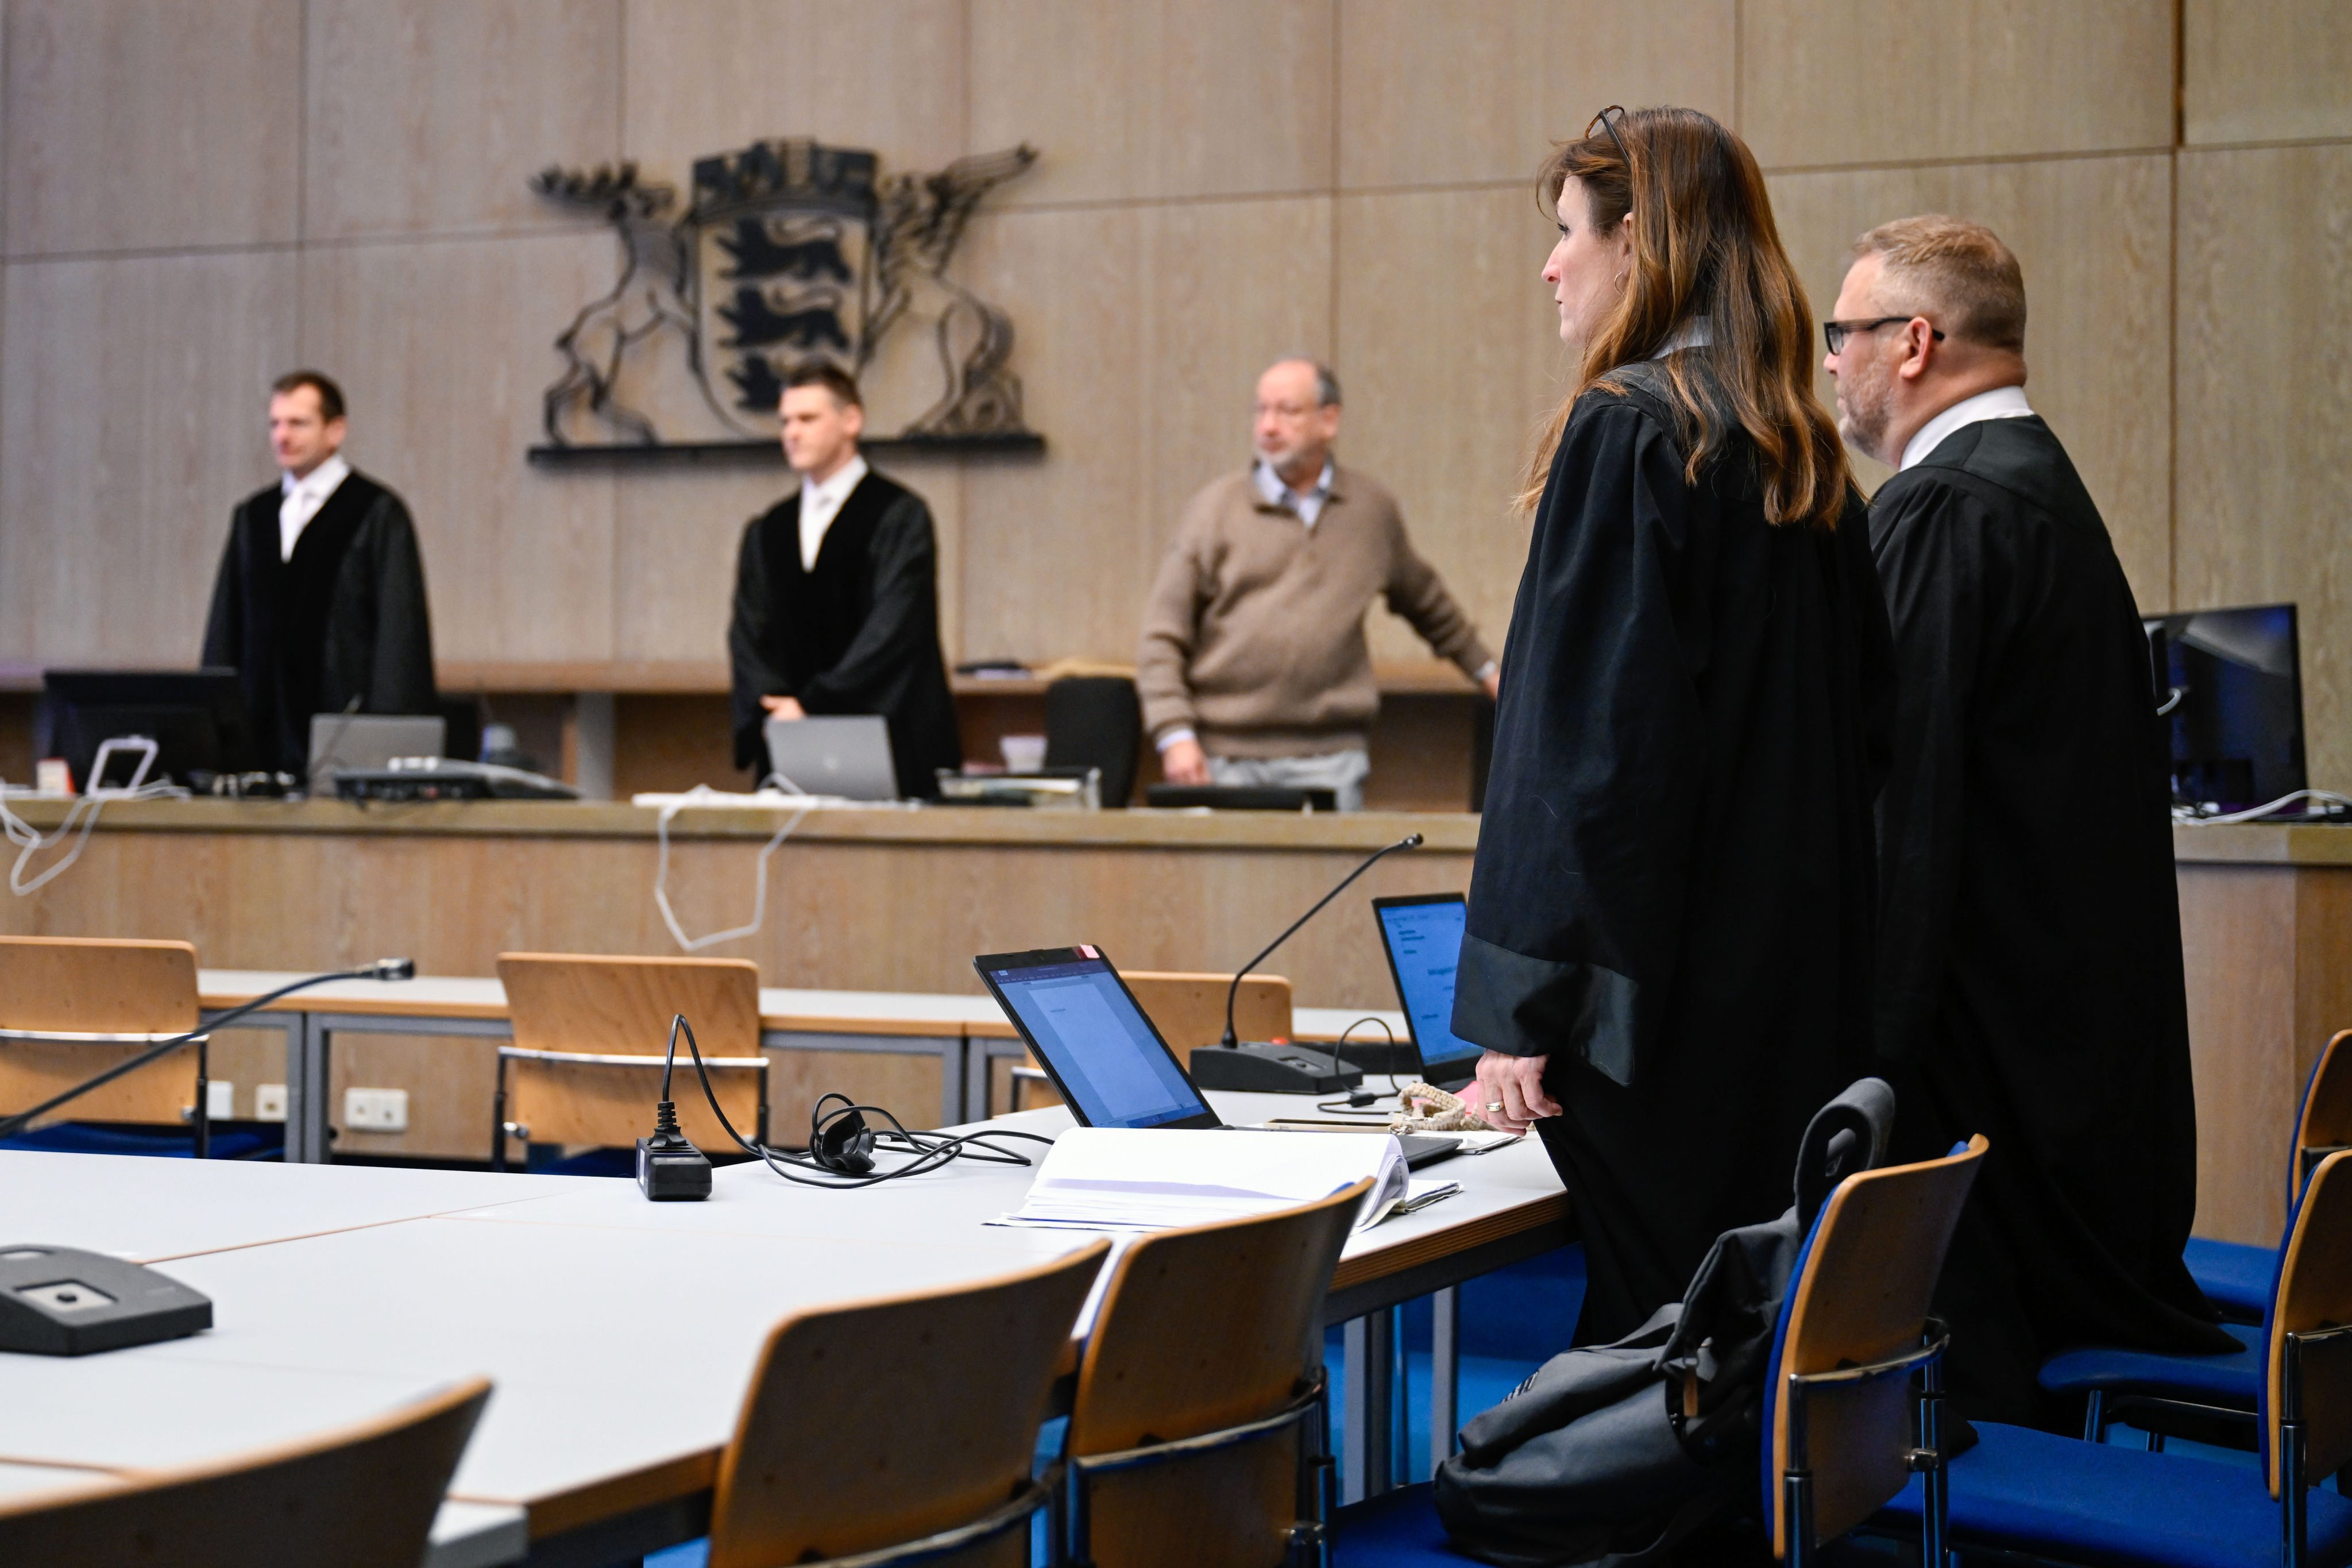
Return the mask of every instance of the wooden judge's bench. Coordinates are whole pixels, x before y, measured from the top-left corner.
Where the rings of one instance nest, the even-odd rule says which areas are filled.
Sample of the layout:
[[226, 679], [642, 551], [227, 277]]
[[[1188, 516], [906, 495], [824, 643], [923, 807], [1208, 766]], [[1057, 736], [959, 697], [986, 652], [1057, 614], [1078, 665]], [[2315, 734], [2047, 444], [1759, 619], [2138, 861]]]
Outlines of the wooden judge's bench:
[[[771, 858], [765, 921], [758, 935], [709, 951], [757, 960], [765, 986], [980, 995], [969, 963], [974, 953], [1088, 942], [1134, 970], [1231, 971], [1377, 847], [1419, 831], [1427, 846], [1382, 861], [1265, 967], [1290, 977], [1300, 1006], [1392, 1009], [1396, 1002], [1366, 902], [1375, 895], [1466, 889], [1480, 819], [1465, 812], [1370, 812], [1355, 816], [925, 808], [812, 811]], [[675, 953], [653, 898], [658, 848], [655, 811], [617, 804], [499, 803], [385, 805], [188, 801], [110, 804], [76, 866], [29, 898], [0, 898], [0, 932], [188, 939], [207, 969], [303, 970], [406, 954], [428, 975], [493, 975], [500, 951]], [[2331, 1032], [2352, 1025], [2352, 827], [2244, 826], [2175, 828], [2200, 1128], [2200, 1234], [2242, 1241], [2274, 1241], [2284, 1221], [2285, 1151], [2303, 1080]], [[408, 1089], [412, 1120], [405, 1134], [341, 1130], [341, 1152], [483, 1157], [492, 1058], [485, 1040], [364, 1035], [336, 1047], [331, 1106], [349, 1084]], [[772, 812], [688, 811], [673, 823], [668, 893], [688, 934], [729, 929], [751, 918], [758, 855], [779, 824]], [[845, 1089], [886, 1096], [925, 1122], [943, 1102], [940, 1057], [861, 1058], [847, 1052], [823, 1059]], [[224, 1037], [213, 1070], [237, 1083], [237, 1115], [249, 1115], [250, 1085], [283, 1078], [281, 1036]], [[53, 830], [61, 804], [18, 802], [22, 817]]]

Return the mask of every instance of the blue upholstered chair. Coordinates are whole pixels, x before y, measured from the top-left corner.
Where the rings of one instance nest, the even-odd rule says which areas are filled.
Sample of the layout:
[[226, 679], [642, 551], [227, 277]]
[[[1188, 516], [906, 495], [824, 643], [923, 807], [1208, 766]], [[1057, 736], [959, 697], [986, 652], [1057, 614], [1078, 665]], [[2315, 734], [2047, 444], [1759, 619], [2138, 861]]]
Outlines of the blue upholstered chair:
[[[1927, 1311], [1953, 1228], [1987, 1144], [1979, 1137], [1941, 1160], [1859, 1173], [1844, 1180], [1824, 1203], [1796, 1263], [1766, 1372], [1760, 1502], [1771, 1524], [1776, 1555], [1795, 1565], [1812, 1561], [1821, 1544], [1863, 1523], [1905, 1489], [1916, 1457], [1915, 1408], [1933, 1447], [1942, 1402], [1937, 1367], [1944, 1339]], [[1406, 1568], [1467, 1561], [1451, 1549], [1434, 1510], [1432, 1488], [1423, 1484], [1340, 1510], [1334, 1530], [1334, 1568]], [[1938, 1552], [1942, 1510], [1930, 1509], [1912, 1519], [1930, 1561]], [[1915, 1373], [1928, 1390], [1924, 1400], [1914, 1395]]]
[[[2261, 1468], [2078, 1441], [2021, 1427], [1979, 1422], [1977, 1445], [1942, 1466], [1951, 1542], [2016, 1551], [2059, 1562], [2225, 1568], [2286, 1563], [2291, 1568], [2340, 1568], [2352, 1562], [2352, 1500], [2307, 1483], [2352, 1459], [2352, 1151], [2338, 1151], [2321, 1162], [2294, 1215], [2273, 1296], [2256, 1396]], [[1938, 1502], [1920, 1482], [1914, 1482], [1883, 1517], [1895, 1525], [1932, 1516]]]
[[[2337, 1060], [2337, 1049], [2352, 1034], [2352, 1029], [2336, 1033], [2324, 1048], [2306, 1082], [2286, 1171], [2288, 1211], [2292, 1214], [2298, 1194], [2320, 1158], [2336, 1148], [2352, 1144], [2352, 1048]], [[2191, 1237], [2183, 1254], [2191, 1277], [2228, 1321], [2259, 1324], [2268, 1306], [2277, 1268], [2278, 1247]]]

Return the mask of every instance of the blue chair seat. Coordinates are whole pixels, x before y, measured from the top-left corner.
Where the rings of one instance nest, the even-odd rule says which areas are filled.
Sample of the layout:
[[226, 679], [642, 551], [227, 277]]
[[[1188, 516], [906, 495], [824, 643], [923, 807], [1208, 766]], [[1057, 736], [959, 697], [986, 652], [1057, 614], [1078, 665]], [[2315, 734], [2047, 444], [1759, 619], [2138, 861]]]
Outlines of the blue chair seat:
[[1457, 1564], [1473, 1561], [1454, 1550], [1434, 1509], [1433, 1486], [1423, 1482], [1339, 1509], [1332, 1523], [1333, 1568], [1405, 1568], [1432, 1563]]
[[[2275, 1568], [2282, 1560], [2282, 1513], [2256, 1468], [2173, 1454], [2156, 1454], [1991, 1423], [1975, 1423], [1979, 1443], [1948, 1465], [1951, 1530], [1958, 1545], [1974, 1540], [2087, 1564], [2131, 1564], [2164, 1568]], [[2343, 1568], [2352, 1562], [2352, 1501], [2326, 1489], [2309, 1493], [2310, 1568]], [[1880, 1517], [1881, 1527], [1916, 1532], [1922, 1506], [1921, 1480], [1916, 1477]]]
[[2181, 1355], [2100, 1347], [2062, 1352], [2042, 1364], [2037, 1379], [2042, 1390], [2056, 1394], [2097, 1393], [2156, 1394], [2252, 1411], [2265, 1372], [2263, 1331], [2259, 1326], [2226, 1324], [2222, 1327], [2244, 1347], [2234, 1354]]
[[2197, 1285], [2225, 1317], [2258, 1323], [2263, 1319], [2269, 1304], [2278, 1263], [2277, 1248], [2191, 1237], [2184, 1248], [2183, 1260]]

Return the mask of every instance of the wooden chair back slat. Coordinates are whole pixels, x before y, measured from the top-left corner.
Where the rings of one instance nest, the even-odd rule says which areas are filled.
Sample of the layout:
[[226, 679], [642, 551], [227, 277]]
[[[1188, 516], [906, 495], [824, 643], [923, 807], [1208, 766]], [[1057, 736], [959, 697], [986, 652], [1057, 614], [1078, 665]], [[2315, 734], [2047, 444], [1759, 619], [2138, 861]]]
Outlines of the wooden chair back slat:
[[[824, 1309], [788, 1318], [768, 1338], [719, 1468], [710, 1527], [709, 1568], [755, 1568], [878, 1550], [972, 1521], [1006, 1501], [1027, 1476], [1052, 1385], [1067, 1361], [1073, 1328], [1110, 1244], [1099, 1241], [1051, 1263], [970, 1287]], [[1026, 1562], [1026, 1531], [1013, 1556], [1001, 1545], [971, 1549], [973, 1562]]]
[[[1114, 1265], [1078, 1375], [1067, 1444], [1072, 1457], [1098, 1455], [1198, 1436], [1271, 1415], [1287, 1403], [1321, 1356], [1321, 1310], [1329, 1280], [1368, 1184], [1360, 1183], [1330, 1197], [1273, 1215], [1150, 1235], [1135, 1241]], [[1091, 1483], [1090, 1544], [1097, 1562], [1119, 1567], [1278, 1561], [1286, 1528], [1296, 1520], [1299, 1432], [1294, 1428], [1230, 1449], [1098, 1478]]]
[[[757, 965], [743, 960], [508, 953], [498, 958], [518, 1047], [575, 1054], [661, 1056], [674, 1014], [685, 1014], [705, 1058], [758, 1055], [760, 1034]], [[520, 1059], [508, 1062], [509, 1119], [528, 1127], [534, 1142], [626, 1146], [648, 1131], [661, 1081], [660, 1068], [549, 1064]], [[671, 1090], [685, 1133], [704, 1150], [732, 1148], [704, 1097], [682, 1037]], [[754, 1137], [760, 1090], [756, 1070], [713, 1071], [710, 1080], [730, 1120], [745, 1137]]]
[[2298, 1195], [2314, 1150], [2352, 1145], [2352, 1047], [2345, 1044], [2352, 1036], [2352, 1029], [2338, 1031], [2324, 1047], [2299, 1112], [2293, 1161], [2289, 1173], [2288, 1205], [2291, 1212]]
[[[1986, 1149], [1987, 1140], [1978, 1135], [1964, 1151], [1941, 1159], [1857, 1173], [1842, 1182], [1827, 1201], [1793, 1298], [1780, 1373], [1815, 1373], [1895, 1359], [1917, 1348], [1951, 1236]], [[1807, 1447], [1813, 1484], [1816, 1540], [1831, 1540], [1861, 1522], [1905, 1488], [1915, 1400], [1907, 1378], [1889, 1377], [1864, 1384], [1815, 1387], [1807, 1395]], [[1774, 1406], [1774, 1476], [1788, 1469], [1790, 1403], [1784, 1386]], [[1790, 1543], [1780, 1486], [1773, 1497], [1775, 1554], [1785, 1558]]]
[[[2280, 1423], [2284, 1409], [2285, 1334], [2352, 1322], [2352, 1150], [2329, 1155], [2313, 1174], [2285, 1245], [2278, 1291], [2271, 1312], [2267, 1374], [2267, 1415], [2271, 1489], [2277, 1496], [2283, 1471]], [[2304, 1360], [2306, 1474], [2324, 1477], [2352, 1459], [2352, 1347], [2340, 1342], [2306, 1352]]]
[[[176, 1034], [194, 1029], [200, 1019], [195, 948], [187, 942], [74, 938], [0, 937], [0, 1028], [83, 1034]], [[55, 1119], [182, 1124], [183, 1110], [193, 1110], [196, 1059], [194, 1047], [173, 1054], [59, 1109]], [[132, 1056], [144, 1047], [90, 1044], [58, 1044], [0, 1040], [0, 1114], [36, 1104]]]
[[368, 1423], [294, 1445], [180, 1471], [139, 1477], [123, 1485], [45, 1505], [37, 1498], [15, 1509], [0, 1505], [0, 1553], [13, 1568], [78, 1568], [95, 1563], [172, 1563], [175, 1568], [310, 1568], [331, 1562], [341, 1568], [414, 1568], [425, 1555], [430, 1527], [491, 1386], [479, 1377]]

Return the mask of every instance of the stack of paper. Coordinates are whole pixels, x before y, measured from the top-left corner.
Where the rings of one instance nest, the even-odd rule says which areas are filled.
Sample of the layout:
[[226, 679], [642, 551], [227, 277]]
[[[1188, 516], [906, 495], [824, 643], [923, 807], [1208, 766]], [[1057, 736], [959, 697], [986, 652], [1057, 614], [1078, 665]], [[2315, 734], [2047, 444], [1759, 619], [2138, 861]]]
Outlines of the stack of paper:
[[1372, 1184], [1354, 1222], [1360, 1229], [1376, 1223], [1407, 1195], [1408, 1176], [1401, 1145], [1384, 1131], [1299, 1138], [1235, 1130], [1076, 1128], [1061, 1135], [1045, 1159], [1024, 1207], [994, 1223], [1050, 1228], [1155, 1230], [1257, 1216], [1325, 1197], [1370, 1177]]

